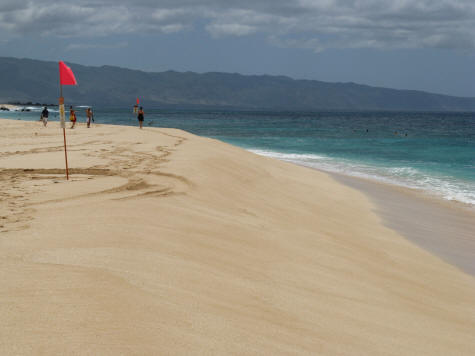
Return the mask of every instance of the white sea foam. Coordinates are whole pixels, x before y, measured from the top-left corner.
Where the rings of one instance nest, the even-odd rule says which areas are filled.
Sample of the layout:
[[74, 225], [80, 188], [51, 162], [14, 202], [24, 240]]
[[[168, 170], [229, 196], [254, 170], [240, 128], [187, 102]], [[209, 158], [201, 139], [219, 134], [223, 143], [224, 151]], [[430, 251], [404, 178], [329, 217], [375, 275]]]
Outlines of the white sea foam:
[[262, 150], [258, 149], [250, 149], [251, 152], [261, 155], [279, 159], [289, 161], [293, 160], [300, 161], [304, 161], [308, 160], [309, 161], [322, 159], [320, 160], [328, 159], [328, 157], [312, 154], [305, 154], [287, 153], [283, 153], [279, 152]]
[[28, 110], [32, 112], [41, 112], [43, 109], [43, 107], [31, 106], [21, 106], [13, 109], [12, 111], [19, 112], [23, 111]]
[[[40, 112], [42, 111], [44, 107], [28, 106], [26, 107], [18, 107], [14, 109], [10, 110], [16, 112], [21, 112], [27, 110], [28, 110], [31, 112]], [[48, 107], [48, 111], [51, 112], [59, 112], [59, 110]]]
[[386, 183], [424, 191], [430, 194], [438, 196], [448, 200], [454, 200], [471, 205], [475, 205], [475, 183], [466, 181], [458, 180], [452, 177], [441, 175], [437, 176], [433, 175], [429, 175], [413, 167], [404, 166], [398, 167], [392, 167], [376, 166], [344, 159], [339, 159], [327, 156], [312, 154], [307, 154], [287, 153], [257, 149], [249, 150], [257, 154], [290, 162], [301, 165], [334, 173], [338, 173], [356, 177], [379, 181]]

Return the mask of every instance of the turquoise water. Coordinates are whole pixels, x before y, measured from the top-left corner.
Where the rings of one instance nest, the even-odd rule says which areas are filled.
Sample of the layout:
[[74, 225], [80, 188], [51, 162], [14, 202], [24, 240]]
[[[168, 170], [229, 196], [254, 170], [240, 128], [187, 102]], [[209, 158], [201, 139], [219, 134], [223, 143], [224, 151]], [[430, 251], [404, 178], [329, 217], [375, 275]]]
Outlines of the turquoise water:
[[[216, 138], [260, 154], [323, 170], [372, 179], [398, 185], [422, 190], [446, 199], [475, 205], [475, 113], [420, 113], [398, 112], [324, 112], [318, 113], [296, 112], [267, 112], [146, 110], [145, 126], [180, 128], [204, 136]], [[138, 125], [130, 108], [122, 109], [95, 109], [96, 122], [127, 125]], [[33, 112], [1, 112], [0, 116], [28, 120], [38, 120], [40, 109], [32, 108]], [[79, 122], [85, 122], [85, 108], [77, 106]], [[50, 120], [57, 121], [57, 113], [53, 112]]]

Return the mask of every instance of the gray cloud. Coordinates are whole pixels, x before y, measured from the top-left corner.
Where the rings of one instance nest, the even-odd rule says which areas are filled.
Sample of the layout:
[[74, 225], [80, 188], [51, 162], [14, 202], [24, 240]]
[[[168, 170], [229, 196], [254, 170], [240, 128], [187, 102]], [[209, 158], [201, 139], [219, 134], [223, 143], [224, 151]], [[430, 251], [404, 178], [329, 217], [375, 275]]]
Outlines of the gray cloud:
[[73, 50], [94, 49], [113, 49], [124, 48], [128, 46], [128, 42], [123, 41], [125, 42], [123, 42], [104, 44], [88, 42], [74, 43], [69, 44], [66, 48], [68, 50]]
[[0, 39], [31, 35], [73, 37], [91, 37], [133, 33], [168, 33], [191, 30], [201, 25], [212, 37], [243, 36], [259, 33], [266, 35], [271, 44], [282, 47], [303, 48], [319, 51], [329, 48], [453, 48], [466, 49], [475, 47], [475, 2], [471, 0], [268, 0], [135, 0], [69, 0], [58, 2], [51, 0], [2, 0], [0, 7]]

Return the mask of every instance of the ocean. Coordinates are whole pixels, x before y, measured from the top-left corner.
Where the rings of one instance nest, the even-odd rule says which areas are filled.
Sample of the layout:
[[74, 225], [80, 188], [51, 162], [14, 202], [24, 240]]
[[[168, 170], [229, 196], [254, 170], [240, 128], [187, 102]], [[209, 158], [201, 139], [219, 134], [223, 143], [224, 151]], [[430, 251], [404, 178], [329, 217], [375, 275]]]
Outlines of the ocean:
[[[199, 135], [218, 139], [259, 154], [330, 172], [365, 178], [420, 190], [434, 196], [475, 206], [475, 113], [391, 112], [287, 112], [204, 110], [148, 110], [144, 109], [146, 114], [144, 126], [179, 128]], [[130, 108], [101, 109], [95, 107], [95, 119], [97, 123], [128, 125], [137, 126], [137, 121]], [[1, 117], [25, 120], [38, 120], [42, 108], [30, 107], [31, 112], [0, 112]], [[78, 106], [78, 122], [85, 122], [85, 106]], [[57, 110], [52, 109], [49, 121], [58, 121]]]

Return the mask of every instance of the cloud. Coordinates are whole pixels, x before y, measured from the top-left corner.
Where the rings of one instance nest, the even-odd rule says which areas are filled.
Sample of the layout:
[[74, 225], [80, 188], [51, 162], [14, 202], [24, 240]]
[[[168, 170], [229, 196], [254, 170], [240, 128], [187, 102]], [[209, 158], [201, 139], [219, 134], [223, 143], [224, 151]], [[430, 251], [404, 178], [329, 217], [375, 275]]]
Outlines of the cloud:
[[68, 50], [75, 50], [94, 49], [115, 49], [124, 48], [128, 46], [128, 42], [120, 42], [116, 43], [104, 44], [87, 42], [85, 43], [73, 43], [69, 44], [66, 48]]
[[243, 24], [235, 23], [214, 23], [206, 26], [206, 30], [214, 37], [220, 37], [229, 35], [234, 36], [241, 36], [248, 35], [257, 31], [255, 27]]
[[35, 35], [69, 37], [93, 37], [134, 33], [165, 34], [202, 28], [213, 37], [247, 36], [258, 33], [267, 36], [271, 44], [282, 47], [311, 49], [318, 52], [328, 48], [434, 48], [467, 49], [475, 48], [475, 2], [471, 0], [256, 0], [97, 0], [68, 0], [58, 3], [52, 0], [2, 0], [0, 7], [0, 39]]

